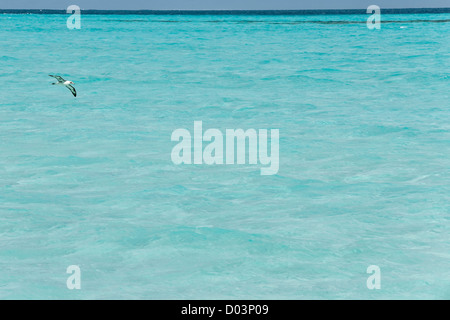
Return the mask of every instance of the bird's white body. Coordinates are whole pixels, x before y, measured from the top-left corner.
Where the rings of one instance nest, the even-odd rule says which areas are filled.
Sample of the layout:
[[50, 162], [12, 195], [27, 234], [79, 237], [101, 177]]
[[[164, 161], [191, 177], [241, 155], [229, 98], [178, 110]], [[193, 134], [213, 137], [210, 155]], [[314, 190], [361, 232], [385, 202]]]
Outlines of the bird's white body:
[[71, 81], [67, 81], [63, 82], [59, 82], [54, 84], [57, 85], [66, 86], [66, 87], [72, 84], [75, 84]]

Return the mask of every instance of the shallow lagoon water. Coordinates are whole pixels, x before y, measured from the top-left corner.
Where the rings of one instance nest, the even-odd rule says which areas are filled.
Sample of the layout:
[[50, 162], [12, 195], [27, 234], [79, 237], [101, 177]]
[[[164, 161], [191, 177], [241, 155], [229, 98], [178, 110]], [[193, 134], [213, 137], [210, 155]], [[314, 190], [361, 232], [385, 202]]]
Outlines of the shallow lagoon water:
[[[67, 15], [26, 15], [0, 14], [0, 298], [7, 299], [145, 299], [450, 299], [449, 181], [450, 135], [450, 21], [428, 22], [450, 19], [450, 14], [383, 15], [381, 30], [369, 30], [364, 23], [369, 15], [280, 16], [186, 15], [82, 15], [82, 30], [68, 30], [66, 24]], [[261, 177], [258, 165], [173, 165], [170, 156], [175, 143], [169, 137], [177, 127], [191, 130], [198, 119], [206, 128], [280, 129], [280, 168], [277, 175]], [[66, 267], [79, 264], [82, 272], [82, 289], [70, 291], [66, 286]], [[382, 276], [382, 290], [367, 290], [368, 265], [379, 265]], [[50, 74], [58, 74], [75, 82], [79, 97], [73, 98], [68, 89], [51, 86]]]

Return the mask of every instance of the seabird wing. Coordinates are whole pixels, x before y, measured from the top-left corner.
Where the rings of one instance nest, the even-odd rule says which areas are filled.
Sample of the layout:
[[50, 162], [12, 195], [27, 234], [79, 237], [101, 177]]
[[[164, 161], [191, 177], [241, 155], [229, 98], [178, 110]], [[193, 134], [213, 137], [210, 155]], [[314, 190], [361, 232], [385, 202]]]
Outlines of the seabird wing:
[[48, 75], [55, 78], [59, 81], [57, 82], [63, 83], [66, 81], [60, 76]]
[[71, 91], [75, 98], [77, 95], [77, 93], [74, 87], [70, 85], [67, 85], [67, 88]]

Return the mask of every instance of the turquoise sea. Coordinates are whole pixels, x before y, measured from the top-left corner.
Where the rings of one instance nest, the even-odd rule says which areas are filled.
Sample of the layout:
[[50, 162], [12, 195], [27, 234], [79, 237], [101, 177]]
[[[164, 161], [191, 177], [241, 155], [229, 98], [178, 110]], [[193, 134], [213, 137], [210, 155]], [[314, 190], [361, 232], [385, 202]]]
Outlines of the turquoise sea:
[[[0, 13], [0, 299], [450, 299], [450, 13], [382, 14], [381, 30], [369, 30], [365, 23], [369, 14], [185, 14], [81, 14], [81, 30], [69, 30], [65, 24], [69, 14], [18, 14]], [[171, 162], [172, 132], [180, 127], [193, 131], [194, 121], [203, 121], [203, 129], [280, 129], [280, 166], [277, 175], [262, 176], [257, 165], [176, 165]], [[77, 264], [81, 270], [81, 290], [68, 290], [66, 267]], [[379, 265], [381, 272], [381, 290], [369, 290], [366, 285], [369, 265]], [[67, 89], [51, 85], [53, 73], [74, 81], [79, 96], [75, 99]]]

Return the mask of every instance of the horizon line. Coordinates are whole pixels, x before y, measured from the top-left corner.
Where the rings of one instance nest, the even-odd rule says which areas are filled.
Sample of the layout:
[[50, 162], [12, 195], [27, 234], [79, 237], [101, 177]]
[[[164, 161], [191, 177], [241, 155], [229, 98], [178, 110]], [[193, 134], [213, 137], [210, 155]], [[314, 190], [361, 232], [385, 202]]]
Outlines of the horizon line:
[[[98, 9], [94, 8], [84, 9], [80, 7], [81, 10], [100, 11], [196, 11], [194, 12], [203, 11], [332, 11], [355, 10], [367, 10], [367, 8], [344, 8], [310, 9]], [[383, 10], [420, 10], [427, 9], [431, 10], [436, 9], [450, 9], [450, 7], [416, 7], [394, 8], [385, 8], [379, 7]], [[41, 11], [45, 10], [50, 11], [62, 11], [67, 10], [67, 8], [57, 9], [51, 9], [47, 8], [41, 9], [34, 9], [28, 8], [24, 9], [12, 8], [4, 9], [0, 8], [0, 10], [19, 10], [26, 11], [24, 10], [37, 11]]]

